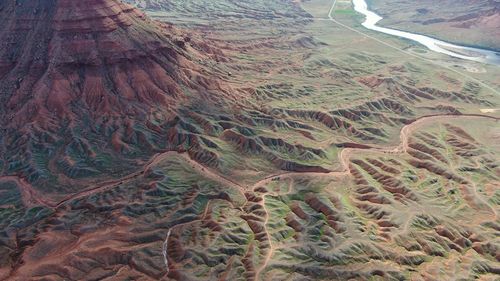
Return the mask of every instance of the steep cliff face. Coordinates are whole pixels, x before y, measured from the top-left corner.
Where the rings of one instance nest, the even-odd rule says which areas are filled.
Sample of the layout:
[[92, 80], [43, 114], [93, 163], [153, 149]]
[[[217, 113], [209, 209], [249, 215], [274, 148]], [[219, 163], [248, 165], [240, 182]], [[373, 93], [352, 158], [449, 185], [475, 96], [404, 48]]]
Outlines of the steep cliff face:
[[[197, 88], [204, 78], [199, 74], [200, 68], [192, 62], [194, 54], [187, 52], [184, 40], [173, 27], [160, 26], [145, 17], [140, 11], [118, 1], [108, 0], [72, 1], [68, 0], [34, 1], [7, 1], [1, 5], [0, 50], [0, 87], [2, 94], [1, 112], [6, 115], [10, 125], [20, 126], [33, 121], [44, 125], [55, 117], [73, 120], [83, 114], [93, 116], [121, 116], [125, 114], [140, 115], [148, 114], [152, 108], [167, 110], [184, 97], [182, 87]], [[203, 85], [217, 89], [216, 81], [204, 81]]]
[[[221, 57], [204, 42], [193, 40], [190, 35], [167, 24], [161, 24], [151, 20], [138, 10], [117, 0], [7, 0], [0, 2], [0, 122], [3, 135], [0, 139], [4, 174], [17, 174], [35, 181], [41, 178], [48, 180], [60, 172], [71, 177], [99, 174], [103, 172], [113, 173], [108, 168], [124, 154], [134, 159], [144, 157], [160, 149], [174, 149], [165, 139], [170, 129], [178, 125], [177, 111], [180, 106], [200, 99], [225, 100], [231, 96], [230, 92], [217, 76], [208, 71], [197, 62]], [[106, 151], [110, 160], [96, 159]]]

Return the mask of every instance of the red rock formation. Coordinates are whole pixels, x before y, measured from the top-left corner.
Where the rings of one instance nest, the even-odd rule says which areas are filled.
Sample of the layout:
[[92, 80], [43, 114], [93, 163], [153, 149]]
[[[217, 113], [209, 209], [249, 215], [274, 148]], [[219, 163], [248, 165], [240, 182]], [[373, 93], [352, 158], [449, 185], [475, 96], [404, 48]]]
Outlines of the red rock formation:
[[2, 97], [1, 114], [14, 126], [20, 127], [32, 121], [43, 127], [51, 126], [54, 120], [66, 119], [73, 120], [89, 115], [94, 118], [107, 117], [138, 116], [145, 117], [153, 111], [170, 111], [184, 96], [181, 86], [208, 91], [222, 88], [217, 81], [208, 79], [200, 73], [201, 68], [191, 61], [200, 53], [188, 52], [187, 45], [179, 31], [170, 26], [160, 25], [150, 20], [137, 10], [116, 0], [94, 0], [82, 1], [60, 0], [38, 1], [18, 1], [10, 0], [0, 4], [0, 90]]
[[[206, 76], [209, 71], [199, 64], [200, 60], [219, 59], [222, 53], [197, 39], [196, 34], [188, 34], [172, 26], [152, 21], [138, 10], [118, 0], [87, 0], [83, 1], [63, 0], [6, 0], [0, 2], [0, 126], [7, 152], [0, 152], [14, 168], [7, 173], [18, 174], [34, 182], [64, 173], [66, 177], [99, 176], [109, 173], [116, 177], [117, 172], [96, 166], [95, 158], [104, 153], [111, 153], [113, 160], [124, 165], [117, 169], [123, 172], [134, 169], [134, 160], [164, 149], [187, 151], [195, 159], [216, 167], [217, 155], [201, 148], [198, 137], [188, 131], [175, 128], [184, 125], [179, 117], [181, 109], [203, 100], [205, 104], [231, 99], [233, 93], [216, 75]], [[134, 155], [128, 164], [118, 158], [125, 155]], [[37, 162], [36, 157], [48, 159], [49, 163]], [[78, 153], [67, 152], [75, 148], [82, 151]], [[85, 151], [81, 150], [83, 143], [88, 146]], [[67, 186], [76, 186], [71, 181]]]

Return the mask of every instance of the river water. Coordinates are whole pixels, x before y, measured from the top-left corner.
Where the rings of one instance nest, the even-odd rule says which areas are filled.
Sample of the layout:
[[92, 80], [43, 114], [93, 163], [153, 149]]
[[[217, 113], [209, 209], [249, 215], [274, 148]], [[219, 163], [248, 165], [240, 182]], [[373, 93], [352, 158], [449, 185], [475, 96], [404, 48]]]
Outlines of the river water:
[[500, 66], [500, 54], [497, 52], [483, 49], [461, 46], [442, 41], [426, 36], [398, 30], [382, 27], [375, 25], [384, 18], [369, 10], [365, 0], [353, 0], [354, 10], [366, 16], [366, 20], [361, 24], [368, 29], [391, 35], [412, 40], [421, 44], [433, 51], [451, 56], [457, 58], [484, 63], [492, 64]]

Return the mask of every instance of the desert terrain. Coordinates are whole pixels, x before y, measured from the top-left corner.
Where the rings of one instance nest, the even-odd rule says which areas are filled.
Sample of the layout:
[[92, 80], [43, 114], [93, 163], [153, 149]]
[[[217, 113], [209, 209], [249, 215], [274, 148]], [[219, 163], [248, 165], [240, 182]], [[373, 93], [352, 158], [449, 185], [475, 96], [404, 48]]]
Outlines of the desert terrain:
[[500, 67], [463, 60], [432, 52], [417, 44], [364, 29], [350, 1], [310, 0], [306, 1], [166, 0], [127, 1], [107, 0], [7, 1], [0, 3], [0, 131], [0, 280], [497, 280], [500, 273], [499, 237], [500, 181]]

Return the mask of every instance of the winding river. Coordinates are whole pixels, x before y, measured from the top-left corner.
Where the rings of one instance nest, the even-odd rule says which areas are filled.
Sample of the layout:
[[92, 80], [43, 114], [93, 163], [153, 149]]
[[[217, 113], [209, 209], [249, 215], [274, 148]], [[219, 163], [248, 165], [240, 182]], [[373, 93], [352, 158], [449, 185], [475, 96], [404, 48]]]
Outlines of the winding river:
[[366, 16], [366, 20], [361, 24], [368, 29], [391, 35], [412, 40], [421, 44], [433, 51], [451, 56], [457, 58], [484, 63], [486, 63], [500, 66], [500, 55], [498, 52], [482, 49], [462, 46], [449, 43], [426, 36], [398, 30], [377, 26], [378, 22], [383, 19], [382, 17], [368, 9], [368, 6], [365, 0], [353, 0], [354, 10]]

